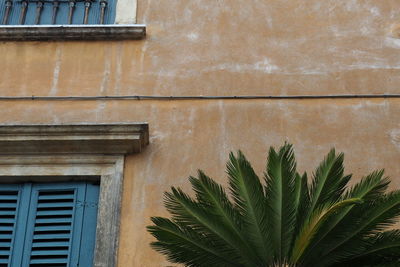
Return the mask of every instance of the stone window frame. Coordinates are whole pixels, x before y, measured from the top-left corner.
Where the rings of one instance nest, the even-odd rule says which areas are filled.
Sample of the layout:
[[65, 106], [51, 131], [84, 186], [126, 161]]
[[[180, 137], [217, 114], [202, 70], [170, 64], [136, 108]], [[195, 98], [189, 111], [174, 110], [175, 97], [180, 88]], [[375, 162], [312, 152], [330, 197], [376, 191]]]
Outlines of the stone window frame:
[[90, 177], [100, 177], [100, 190], [98, 214], [96, 230], [96, 240], [93, 267], [117, 267], [120, 216], [123, 180], [124, 160], [126, 154], [140, 152], [148, 143], [148, 123], [139, 123], [137, 124], [77, 125], [50, 125], [0, 126], [0, 183], [32, 181], [58, 181], [86, 179]]
[[115, 24], [136, 24], [137, 8], [137, 0], [116, 0], [117, 2], [116, 7], [116, 11]]

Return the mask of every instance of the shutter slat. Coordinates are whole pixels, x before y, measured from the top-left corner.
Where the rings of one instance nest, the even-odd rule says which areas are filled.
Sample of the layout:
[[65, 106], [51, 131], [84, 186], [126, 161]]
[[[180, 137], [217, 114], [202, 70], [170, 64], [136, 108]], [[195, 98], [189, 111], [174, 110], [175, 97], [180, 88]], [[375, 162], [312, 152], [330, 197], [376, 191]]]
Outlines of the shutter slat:
[[53, 239], [70, 239], [71, 237], [71, 235], [69, 234], [43, 234], [41, 235], [34, 235], [34, 240]]
[[68, 218], [52, 218], [38, 219], [37, 218], [36, 223], [41, 224], [46, 224], [63, 223], [71, 223], [72, 221], [72, 219], [67, 217]]
[[3, 208], [14, 208], [14, 210], [17, 206], [17, 203], [0, 203], [0, 206]]
[[8, 219], [2, 218], [1, 219], [1, 224], [14, 224], [15, 223], [15, 219], [11, 219], [7, 218]]
[[64, 264], [68, 263], [68, 260], [62, 259], [34, 259], [30, 260], [30, 263], [33, 264]]
[[58, 208], [69, 207], [73, 207], [74, 203], [62, 202], [59, 202], [55, 203], [38, 203], [38, 207], [39, 209], [42, 208]]
[[14, 228], [14, 225], [10, 226], [0, 226], [0, 231], [7, 231], [12, 232]]
[[11, 242], [0, 242], [0, 247], [7, 247], [11, 246]]
[[0, 239], [12, 239], [13, 235], [11, 234], [0, 234]]
[[68, 249], [66, 250], [34, 250], [31, 252], [31, 256], [63, 256], [68, 255], [69, 252]]
[[53, 200], [64, 199], [68, 199], [72, 200], [74, 199], [74, 195], [72, 194], [59, 194], [55, 195], [42, 195], [38, 197], [39, 201], [42, 200]]
[[32, 247], [36, 248], [53, 247], [65, 247], [69, 246], [69, 242], [57, 242], [50, 241], [46, 242], [37, 242], [32, 245]]
[[[18, 195], [16, 194], [17, 195], [12, 194], [10, 195], [6, 195], [3, 193], [0, 200], [2, 201], [5, 200], [15, 200], [15, 203], [18, 199]], [[2, 193], [1, 191], [0, 194]]]
[[15, 215], [16, 211], [14, 210], [1, 210], [0, 208], [0, 218], [5, 215]]
[[58, 225], [54, 226], [36, 226], [35, 228], [35, 232], [46, 232], [63, 231], [70, 231], [71, 229], [71, 225], [61, 226]]
[[45, 216], [62, 215], [72, 215], [73, 213], [73, 211], [71, 210], [43, 210], [41, 211], [37, 211], [37, 216]]

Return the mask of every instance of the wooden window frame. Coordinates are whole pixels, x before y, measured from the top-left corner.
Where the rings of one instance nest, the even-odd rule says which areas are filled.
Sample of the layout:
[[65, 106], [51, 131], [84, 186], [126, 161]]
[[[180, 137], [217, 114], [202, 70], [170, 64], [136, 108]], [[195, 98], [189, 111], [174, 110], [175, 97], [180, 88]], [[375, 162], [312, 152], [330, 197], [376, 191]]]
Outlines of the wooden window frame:
[[96, 233], [96, 241], [93, 267], [112, 267], [117, 266], [117, 260], [121, 204], [124, 168], [124, 158], [126, 154], [140, 152], [142, 148], [148, 144], [148, 123], [138, 124], [88, 125], [36, 125], [14, 126], [0, 126], [0, 182], [22, 182], [28, 180], [40, 179], [40, 181], [64, 181], [73, 178], [85, 180], [85, 176], [95, 176], [100, 177], [100, 191]]

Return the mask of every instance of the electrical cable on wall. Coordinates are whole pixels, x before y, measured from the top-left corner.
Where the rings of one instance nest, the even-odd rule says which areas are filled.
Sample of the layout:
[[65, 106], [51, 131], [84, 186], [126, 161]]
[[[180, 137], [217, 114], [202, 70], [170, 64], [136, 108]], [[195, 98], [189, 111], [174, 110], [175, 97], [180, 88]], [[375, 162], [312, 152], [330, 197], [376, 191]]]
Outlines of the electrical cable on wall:
[[177, 100], [248, 100], [262, 99], [271, 100], [280, 100], [303, 99], [349, 99], [358, 98], [373, 99], [400, 98], [400, 94], [367, 94], [363, 95], [275, 95], [259, 96], [255, 95], [241, 96], [157, 96], [135, 95], [109, 96], [0, 96], [0, 100], [39, 100], [70, 101], [87, 100], [85, 101], [94, 100], [162, 100], [166, 101]]

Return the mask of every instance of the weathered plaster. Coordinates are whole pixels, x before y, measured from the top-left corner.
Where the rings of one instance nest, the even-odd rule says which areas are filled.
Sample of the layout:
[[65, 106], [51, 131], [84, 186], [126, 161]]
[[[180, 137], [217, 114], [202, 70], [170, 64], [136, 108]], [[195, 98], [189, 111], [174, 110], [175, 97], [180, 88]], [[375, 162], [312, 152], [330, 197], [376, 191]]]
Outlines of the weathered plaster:
[[[39, 42], [1, 43], [0, 88], [3, 96], [48, 96], [145, 95], [176, 96], [295, 95], [369, 94], [399, 94], [400, 74], [400, 35], [397, 30], [400, 22], [400, 2], [395, 0], [311, 0], [307, 1], [293, 0], [262, 1], [258, 0], [170, 0], [166, 1], [140, 0], [137, 7], [137, 21], [148, 26], [146, 39], [138, 41], [64, 42], [43, 43]], [[299, 169], [311, 172], [332, 146], [345, 153], [347, 171], [353, 173], [356, 180], [375, 169], [384, 168], [393, 181], [391, 188], [400, 188], [400, 160], [399, 129], [400, 99], [293, 99], [289, 100], [206, 100], [152, 101], [148, 100], [66, 101], [0, 101], [0, 123], [5, 124], [98, 123], [148, 121], [151, 126], [149, 147], [141, 154], [127, 157], [126, 162], [122, 211], [119, 267], [150, 267], [171, 265], [147, 245], [152, 240], [145, 230], [150, 216], [166, 214], [162, 204], [162, 193], [173, 185], [189, 189], [187, 176], [195, 174], [198, 167], [220, 181], [225, 181], [224, 165], [231, 150], [243, 149], [260, 175], [264, 170], [266, 153], [270, 145], [281, 145], [285, 140], [294, 143], [299, 163]], [[134, 8], [127, 8], [125, 13], [129, 17]]]

